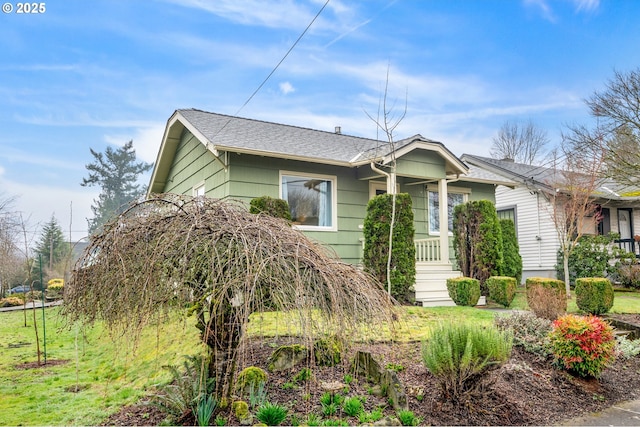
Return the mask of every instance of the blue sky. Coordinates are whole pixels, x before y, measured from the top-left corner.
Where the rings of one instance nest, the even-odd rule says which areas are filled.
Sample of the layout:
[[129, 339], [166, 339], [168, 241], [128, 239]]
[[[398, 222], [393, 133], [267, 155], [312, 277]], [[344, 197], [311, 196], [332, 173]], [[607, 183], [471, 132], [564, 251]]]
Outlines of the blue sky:
[[54, 214], [64, 230], [76, 239], [86, 235], [86, 218], [91, 217], [90, 205], [100, 189], [79, 186], [86, 173], [85, 165], [93, 160], [88, 148], [102, 151], [108, 146], [117, 147], [132, 139], [139, 159], [154, 162], [166, 121], [176, 108], [193, 108], [331, 131], [341, 125], [343, 133], [376, 138], [376, 127], [366, 113], [375, 116], [389, 70], [389, 99], [402, 111], [406, 98], [407, 114], [395, 133], [396, 139], [417, 134], [442, 142], [455, 154], [488, 155], [492, 138], [506, 120], [532, 120], [557, 143], [564, 125], [590, 122], [583, 100], [602, 88], [615, 70], [629, 71], [640, 66], [640, 2], [632, 0], [452, 0], [331, 0], [314, 24], [254, 98], [241, 108], [320, 10], [326, 0], [282, 1], [260, 0], [56, 0], [46, 1], [44, 14], [18, 14], [14, 11], [0, 15], [0, 192], [5, 196], [18, 196], [16, 206], [29, 221], [29, 228], [35, 231]]

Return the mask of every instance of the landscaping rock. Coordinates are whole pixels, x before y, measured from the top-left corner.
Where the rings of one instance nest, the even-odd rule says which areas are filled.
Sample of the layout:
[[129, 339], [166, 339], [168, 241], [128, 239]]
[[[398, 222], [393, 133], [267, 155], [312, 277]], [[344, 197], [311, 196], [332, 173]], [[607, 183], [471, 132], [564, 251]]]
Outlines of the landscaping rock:
[[300, 363], [307, 360], [309, 352], [305, 346], [297, 344], [278, 347], [272, 354], [269, 359], [268, 369], [273, 372], [288, 370], [293, 368]]
[[354, 357], [352, 368], [356, 375], [363, 376], [369, 381], [371, 381], [380, 386], [381, 390], [386, 390], [386, 394], [390, 399], [395, 410], [408, 410], [407, 396], [403, 386], [399, 380], [396, 372], [385, 368], [368, 352], [358, 351]]

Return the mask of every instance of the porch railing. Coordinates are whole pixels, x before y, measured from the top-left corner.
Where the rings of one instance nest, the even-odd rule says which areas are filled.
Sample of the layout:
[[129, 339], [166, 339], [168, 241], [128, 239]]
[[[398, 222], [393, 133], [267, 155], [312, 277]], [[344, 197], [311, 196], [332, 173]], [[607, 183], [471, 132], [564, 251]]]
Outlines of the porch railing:
[[418, 239], [414, 240], [415, 249], [417, 262], [442, 262], [441, 252], [440, 247], [440, 239], [436, 237], [437, 238]]
[[640, 244], [633, 239], [620, 239], [615, 241], [621, 249], [622, 249], [635, 254], [637, 256], [635, 257], [640, 257]]

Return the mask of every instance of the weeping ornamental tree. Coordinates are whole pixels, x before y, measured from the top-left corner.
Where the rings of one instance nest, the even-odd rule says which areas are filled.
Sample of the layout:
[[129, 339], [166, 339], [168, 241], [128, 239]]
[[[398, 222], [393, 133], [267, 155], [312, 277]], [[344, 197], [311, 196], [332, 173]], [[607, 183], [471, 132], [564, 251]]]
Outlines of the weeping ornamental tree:
[[504, 266], [502, 232], [495, 208], [492, 202], [487, 200], [472, 201], [456, 206], [454, 210], [453, 229], [455, 254], [460, 270], [464, 276], [479, 279], [481, 286], [481, 294], [487, 296], [489, 291], [485, 284], [486, 280], [492, 276], [502, 275]]
[[[413, 219], [412, 202], [410, 195], [405, 193], [395, 194], [395, 217], [393, 225], [393, 232], [392, 245], [389, 244], [393, 203], [393, 194], [378, 195], [369, 201], [363, 227], [365, 242], [363, 261], [365, 268], [382, 283], [387, 282], [387, 271], [390, 271], [391, 295], [400, 302], [409, 302], [409, 293], [415, 282], [416, 271], [414, 238], [415, 232]], [[390, 267], [388, 261], [391, 247], [391, 260]]]
[[353, 339], [356, 329], [362, 330], [363, 322], [373, 325], [393, 319], [392, 307], [381, 285], [368, 274], [331, 256], [326, 249], [310, 240], [282, 219], [249, 213], [244, 205], [219, 200], [172, 195], [156, 195], [145, 201], [135, 203], [91, 239], [90, 245], [75, 266], [65, 292], [64, 313], [70, 321], [92, 322], [102, 319], [112, 331], [139, 333], [142, 328], [172, 308], [188, 306], [195, 315], [202, 340], [208, 346], [210, 378], [215, 378], [215, 393], [218, 400], [230, 397], [234, 381], [234, 372], [251, 313], [274, 309], [298, 313], [301, 333], [308, 338], [325, 331]]

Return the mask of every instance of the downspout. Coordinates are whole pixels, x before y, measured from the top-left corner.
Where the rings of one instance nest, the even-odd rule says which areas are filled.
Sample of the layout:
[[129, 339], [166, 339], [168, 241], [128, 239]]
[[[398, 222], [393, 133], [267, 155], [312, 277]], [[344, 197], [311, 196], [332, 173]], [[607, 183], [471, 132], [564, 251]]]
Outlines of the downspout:
[[542, 266], [541, 255], [542, 251], [541, 247], [542, 243], [541, 230], [540, 213], [539, 196], [539, 191], [536, 191], [537, 213], [537, 229], [538, 227], [536, 239], [538, 244], [538, 265], [540, 269]]
[[382, 170], [376, 167], [374, 162], [371, 162], [370, 165], [371, 169], [375, 172], [386, 177], [387, 189], [387, 193], [391, 194], [395, 194], [396, 193], [395, 186], [396, 188], [395, 181], [396, 181], [395, 177], [395, 173], [389, 173]]

